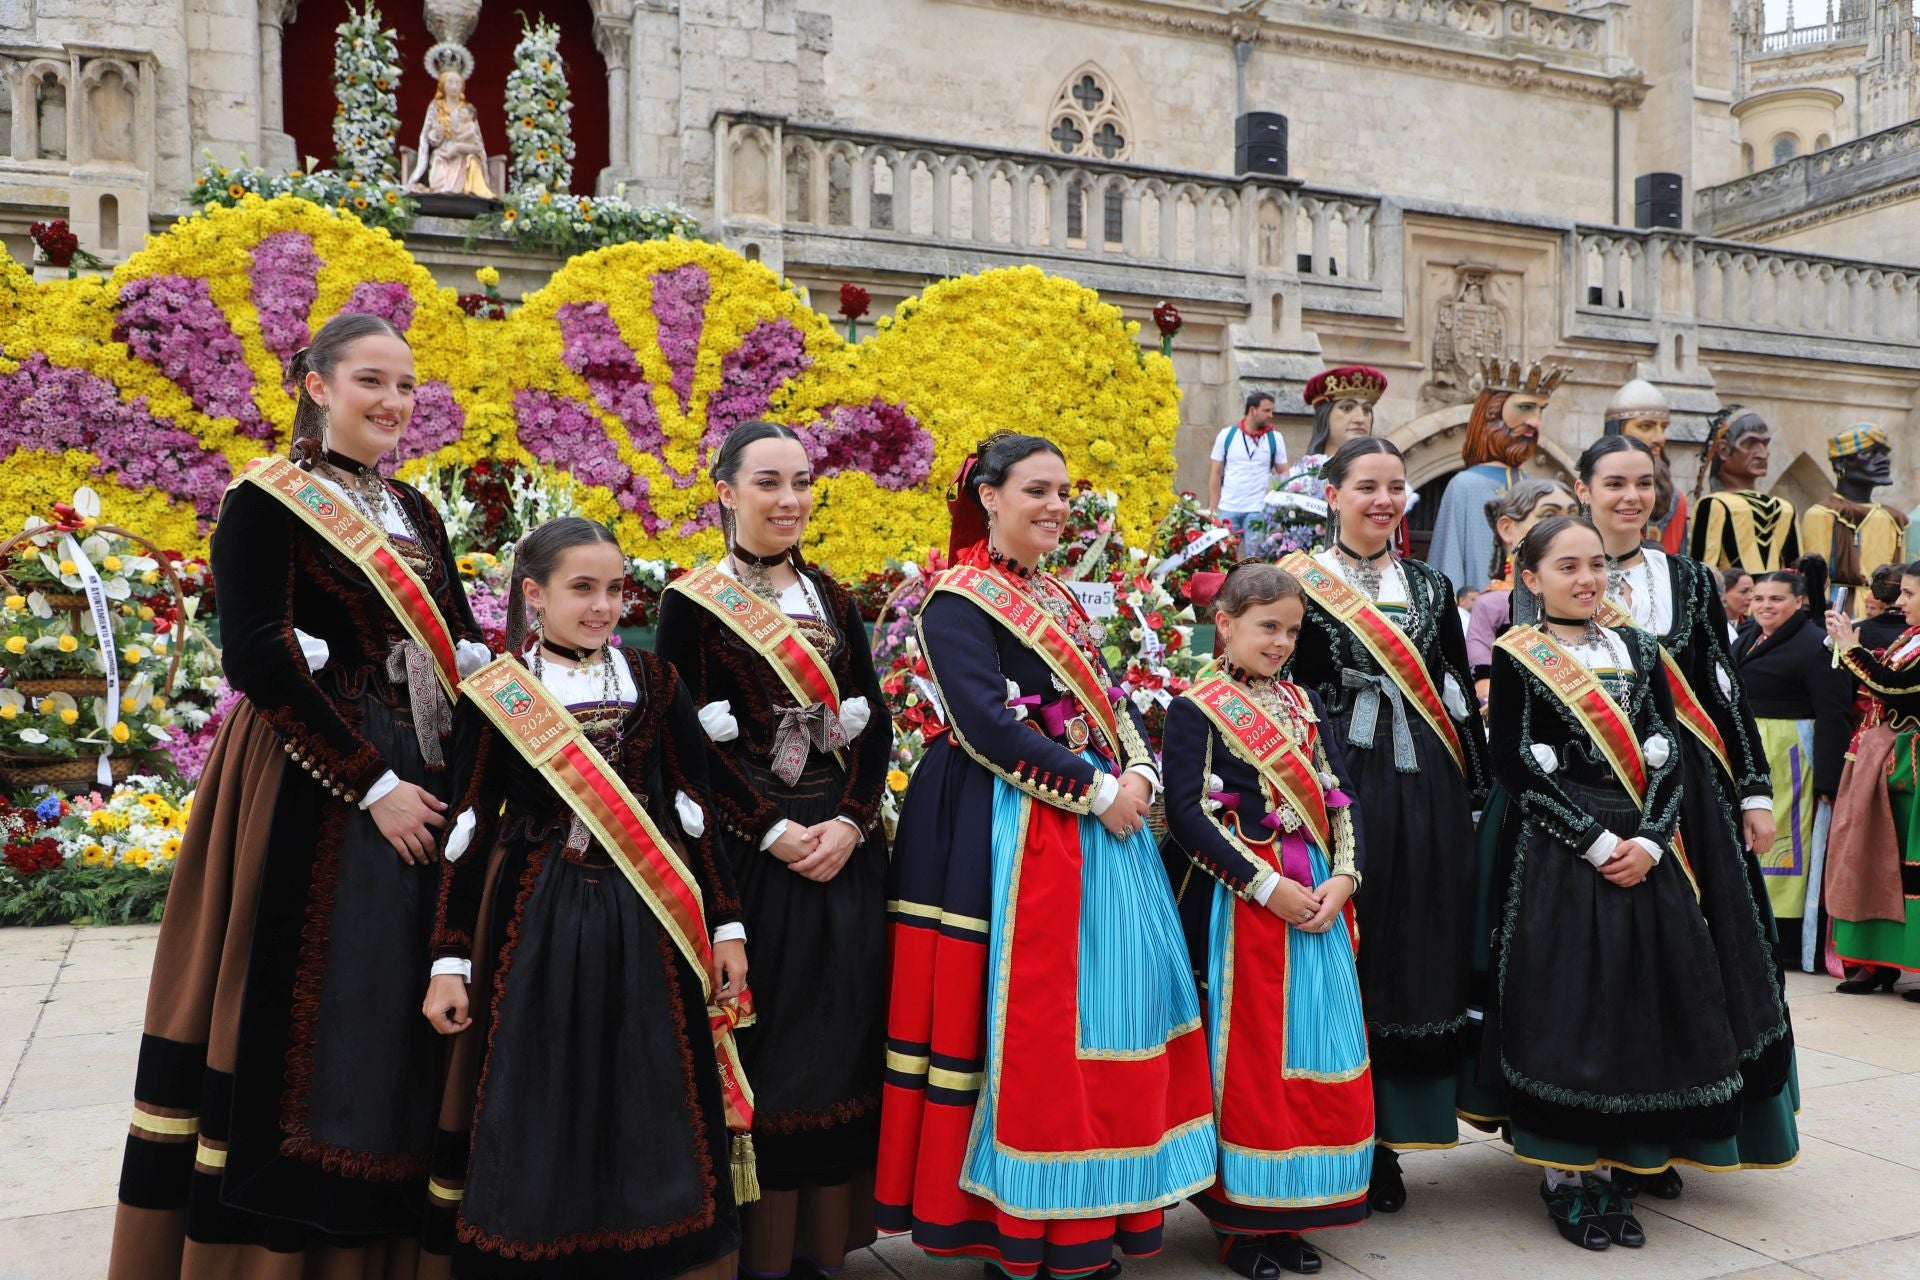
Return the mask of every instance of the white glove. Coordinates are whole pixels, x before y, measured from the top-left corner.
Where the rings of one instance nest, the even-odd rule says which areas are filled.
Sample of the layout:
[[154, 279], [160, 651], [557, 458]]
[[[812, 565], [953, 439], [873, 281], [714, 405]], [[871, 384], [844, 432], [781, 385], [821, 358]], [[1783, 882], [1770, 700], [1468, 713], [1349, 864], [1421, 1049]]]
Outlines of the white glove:
[[682, 829], [689, 838], [698, 838], [704, 835], [706, 827], [704, 813], [699, 804], [684, 791], [676, 791], [674, 798], [675, 811]]
[[448, 838], [445, 850], [446, 861], [457, 862], [467, 851], [477, 826], [477, 815], [471, 807], [458, 814], [453, 830]]
[[739, 735], [739, 724], [731, 712], [730, 701], [722, 700], [707, 704], [699, 709], [697, 715], [703, 729], [711, 740], [717, 743], [735, 740]]
[[1551, 746], [1543, 743], [1531, 744], [1530, 751], [1543, 773], [1550, 774], [1556, 772], [1559, 766], [1557, 755]]
[[842, 702], [839, 714], [839, 721], [846, 738], [850, 741], [858, 737], [871, 721], [872, 711], [869, 701], [863, 696], [857, 696]]
[[330, 645], [325, 641], [296, 628], [294, 634], [299, 644], [302, 654], [308, 665], [310, 673], [318, 673], [330, 659]]
[[1657, 769], [1665, 765], [1671, 756], [1671, 743], [1664, 735], [1656, 734], [1649, 738], [1643, 745], [1643, 753], [1649, 767]]
[[1442, 698], [1445, 708], [1455, 720], [1464, 720], [1469, 718], [1470, 713], [1463, 691], [1452, 674], [1443, 675]]
[[463, 678], [471, 675], [492, 660], [494, 655], [483, 643], [467, 640], [461, 640], [456, 643], [456, 665], [459, 675]]

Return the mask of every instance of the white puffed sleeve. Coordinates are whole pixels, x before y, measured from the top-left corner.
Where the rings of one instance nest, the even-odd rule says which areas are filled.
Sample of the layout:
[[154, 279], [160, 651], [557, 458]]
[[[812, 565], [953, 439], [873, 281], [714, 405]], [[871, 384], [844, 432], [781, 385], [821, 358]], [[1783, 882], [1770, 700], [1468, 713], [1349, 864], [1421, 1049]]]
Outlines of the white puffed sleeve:
[[1556, 772], [1559, 766], [1557, 755], [1551, 746], [1544, 743], [1535, 743], [1530, 746], [1530, 751], [1543, 773], [1550, 774]]
[[1655, 734], [1643, 743], [1643, 752], [1648, 766], [1656, 769], [1665, 766], [1671, 755], [1671, 744], [1665, 735]]
[[697, 716], [708, 737], [715, 742], [727, 742], [739, 737], [739, 727], [736, 719], [731, 713], [730, 701], [722, 700], [707, 704], [698, 710]]
[[676, 791], [674, 797], [675, 812], [681, 826], [686, 835], [696, 839], [704, 835], [706, 828], [704, 813], [700, 805], [684, 791]]
[[839, 718], [842, 730], [849, 741], [859, 736], [871, 721], [872, 709], [868, 699], [862, 695], [845, 700], [841, 703]]
[[470, 640], [461, 640], [456, 643], [456, 667], [462, 679], [469, 676], [483, 667], [493, 659], [493, 655], [486, 645]]
[[303, 656], [309, 667], [310, 673], [317, 673], [326, 665], [330, 658], [330, 647], [327, 642], [296, 628], [294, 632]]

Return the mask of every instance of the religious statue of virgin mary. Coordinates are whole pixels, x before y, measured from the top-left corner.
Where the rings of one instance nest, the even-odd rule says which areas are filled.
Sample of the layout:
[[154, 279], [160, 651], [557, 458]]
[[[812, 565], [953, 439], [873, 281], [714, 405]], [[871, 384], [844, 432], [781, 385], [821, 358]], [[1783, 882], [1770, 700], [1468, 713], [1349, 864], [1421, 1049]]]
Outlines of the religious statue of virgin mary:
[[413, 191], [474, 196], [489, 200], [495, 196], [486, 178], [487, 154], [475, 106], [464, 97], [465, 83], [473, 68], [472, 54], [459, 44], [440, 43], [429, 50], [424, 60], [427, 70], [436, 77], [436, 92], [423, 122], [414, 169], [407, 181]]

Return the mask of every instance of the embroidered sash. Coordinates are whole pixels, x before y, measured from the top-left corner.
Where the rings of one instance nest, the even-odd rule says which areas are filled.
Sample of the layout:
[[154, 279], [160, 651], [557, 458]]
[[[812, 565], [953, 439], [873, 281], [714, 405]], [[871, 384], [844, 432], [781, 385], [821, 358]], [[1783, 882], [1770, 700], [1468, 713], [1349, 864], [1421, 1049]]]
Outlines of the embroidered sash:
[[[1706, 746], [1730, 783], [1737, 781], [1723, 738], [1677, 661], [1663, 643], [1660, 653], [1674, 702], [1677, 720]], [[1637, 624], [1627, 610], [1615, 600], [1602, 600], [1594, 618], [1600, 625], [1611, 628], [1636, 628]]]
[[[1495, 646], [1509, 654], [1572, 712], [1601, 752], [1635, 805], [1644, 805], [1648, 783], [1647, 765], [1632, 721], [1595, 674], [1544, 631], [1525, 625], [1513, 627], [1496, 640]], [[1698, 889], [1677, 829], [1673, 839], [1673, 849], [1698, 897]]]
[[1332, 859], [1331, 826], [1324, 793], [1310, 759], [1267, 714], [1258, 707], [1228, 678], [1218, 674], [1200, 678], [1183, 696], [1197, 704], [1215, 726], [1221, 730], [1234, 752], [1254, 767], [1306, 823], [1313, 840]]
[[1279, 566], [1300, 580], [1309, 597], [1338, 622], [1349, 629], [1447, 747], [1463, 777], [1471, 776], [1464, 747], [1423, 659], [1407, 636], [1366, 597], [1326, 570], [1308, 554], [1298, 550], [1282, 559]]
[[1044, 660], [1079, 704], [1116, 754], [1122, 753], [1117, 715], [1099, 669], [1091, 662], [1056, 619], [990, 571], [962, 565], [941, 573], [935, 580], [932, 592], [947, 592], [968, 600], [1016, 635]]
[[460, 680], [452, 634], [425, 584], [395, 551], [382, 528], [336, 497], [319, 481], [284, 457], [265, 457], [248, 464], [228, 490], [250, 483], [271, 495], [321, 539], [350, 560], [368, 578], [410, 638], [432, 657], [435, 674], [450, 700], [458, 701]]
[[716, 566], [710, 565], [690, 572], [667, 586], [668, 591], [679, 591], [710, 613], [772, 666], [786, 687], [801, 706], [824, 703], [837, 715], [842, 699], [827, 661], [810, 643], [792, 620]]
[[751, 1129], [754, 1099], [738, 1058], [732, 1028], [752, 1017], [751, 998], [745, 991], [733, 1005], [717, 1004], [711, 980], [712, 948], [699, 887], [674, 846], [662, 834], [622, 778], [592, 744], [577, 719], [516, 661], [503, 655], [468, 677], [462, 686], [518, 755], [540, 773], [610, 856], [699, 977], [718, 1063], [728, 1128], [737, 1135]]

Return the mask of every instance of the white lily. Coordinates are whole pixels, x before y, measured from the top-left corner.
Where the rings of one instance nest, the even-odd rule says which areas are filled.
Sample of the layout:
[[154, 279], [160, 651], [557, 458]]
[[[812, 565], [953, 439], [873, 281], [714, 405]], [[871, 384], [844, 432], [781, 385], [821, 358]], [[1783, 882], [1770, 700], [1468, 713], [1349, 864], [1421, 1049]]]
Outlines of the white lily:
[[32, 728], [20, 730], [19, 738], [22, 742], [32, 745], [42, 745], [49, 741], [48, 735], [40, 730]]
[[83, 486], [75, 490], [71, 504], [76, 512], [84, 518], [95, 520], [100, 518], [102, 511], [101, 499], [97, 492], [89, 487]]
[[50, 619], [54, 616], [52, 608], [42, 592], [36, 591], [29, 594], [27, 598], [28, 611], [35, 617], [44, 620]]
[[166, 728], [158, 724], [149, 724], [146, 729], [147, 735], [157, 741], [163, 743], [170, 743], [172, 739]]
[[96, 533], [88, 536], [80, 542], [80, 548], [89, 560], [97, 566], [111, 554], [111, 545], [105, 537]]

